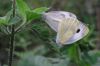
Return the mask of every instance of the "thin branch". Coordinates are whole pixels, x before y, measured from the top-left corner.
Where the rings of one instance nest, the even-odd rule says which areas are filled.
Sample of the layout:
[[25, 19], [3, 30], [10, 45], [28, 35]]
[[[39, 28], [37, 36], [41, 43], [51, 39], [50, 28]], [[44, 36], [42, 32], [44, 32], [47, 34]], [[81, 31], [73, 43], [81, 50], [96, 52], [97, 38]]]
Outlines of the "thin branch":
[[[9, 57], [9, 61], [8, 66], [12, 66], [13, 59], [14, 47], [14, 43], [15, 31], [14, 25], [12, 25], [11, 28], [11, 34], [10, 41], [10, 45], [9, 49], [10, 47]], [[15, 8], [16, 0], [13, 0], [12, 4], [13, 8], [12, 6], [13, 10], [13, 14], [12, 17], [15, 17]]]

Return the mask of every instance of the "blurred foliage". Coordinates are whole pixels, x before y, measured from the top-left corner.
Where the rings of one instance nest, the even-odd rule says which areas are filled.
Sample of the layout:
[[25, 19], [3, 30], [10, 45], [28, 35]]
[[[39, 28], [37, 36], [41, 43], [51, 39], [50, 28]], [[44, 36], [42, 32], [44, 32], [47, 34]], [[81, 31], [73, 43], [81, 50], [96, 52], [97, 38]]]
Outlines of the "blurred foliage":
[[6, 15], [4, 14], [7, 13], [9, 9], [10, 11], [11, 7], [11, 1], [9, 0], [2, 0], [4, 1], [0, 0], [0, 5], [1, 3], [0, 8], [0, 16]]
[[[67, 5], [66, 3], [64, 11], [69, 11], [75, 13], [78, 17], [78, 19], [86, 23], [88, 26], [90, 30], [89, 34], [81, 40], [71, 45], [67, 45], [61, 48], [55, 44], [55, 32], [51, 29], [48, 26], [40, 17], [40, 19], [36, 19], [32, 21], [32, 23], [23, 28], [21, 31], [16, 34], [15, 44], [16, 42], [15, 48], [14, 59], [15, 57], [14, 66], [99, 66], [100, 64], [100, 52], [94, 48], [96, 48], [96, 40], [97, 32], [95, 27], [96, 21], [95, 8], [91, 9], [94, 11], [92, 14], [89, 13], [87, 7], [86, 9], [85, 1], [87, 0], [68, 0]], [[31, 8], [44, 7], [50, 7], [53, 0], [25, 0], [25, 1]], [[11, 8], [11, 1], [9, 0], [0, 0], [0, 16], [2, 16], [6, 14]], [[3, 50], [4, 52], [7, 51], [8, 46], [8, 42], [9, 38], [4, 37], [7, 36], [3, 33], [1, 33], [2, 29], [2, 28], [0, 29], [0, 39], [6, 39], [4, 43], [4, 40], [0, 40], [0, 46], [4, 47], [5, 51]], [[36, 17], [36, 15], [34, 16], [31, 15], [31, 12], [28, 12], [27, 15], [32, 17], [27, 18], [30, 19], [34, 17]], [[97, 0], [95, 0], [93, 6], [96, 6]], [[6, 57], [2, 58], [7, 60], [7, 58]], [[40, 8], [40, 12], [42, 11]], [[1, 35], [5, 35], [4, 36], [1, 36]], [[1, 62], [1, 58], [0, 60]], [[5, 44], [7, 45], [4, 45]], [[3, 45], [5, 46], [2, 46]], [[1, 47], [0, 49], [1, 50]], [[3, 54], [0, 54], [1, 55]], [[0, 52], [1, 53], [1, 51]]]

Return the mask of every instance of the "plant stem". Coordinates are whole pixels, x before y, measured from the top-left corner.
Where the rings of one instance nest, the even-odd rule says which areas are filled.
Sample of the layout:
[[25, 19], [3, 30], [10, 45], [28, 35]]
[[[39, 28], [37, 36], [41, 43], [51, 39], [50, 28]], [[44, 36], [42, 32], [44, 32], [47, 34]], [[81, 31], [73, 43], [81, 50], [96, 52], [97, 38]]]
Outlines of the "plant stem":
[[[9, 50], [10, 48], [9, 57], [9, 61], [8, 66], [12, 66], [13, 59], [14, 47], [14, 43], [15, 31], [14, 24], [13, 26], [12, 24], [11, 29], [10, 41], [10, 45]], [[12, 6], [13, 9], [13, 13], [12, 17], [15, 17], [15, 6], [16, 0], [13, 0], [12, 3], [13, 8]]]

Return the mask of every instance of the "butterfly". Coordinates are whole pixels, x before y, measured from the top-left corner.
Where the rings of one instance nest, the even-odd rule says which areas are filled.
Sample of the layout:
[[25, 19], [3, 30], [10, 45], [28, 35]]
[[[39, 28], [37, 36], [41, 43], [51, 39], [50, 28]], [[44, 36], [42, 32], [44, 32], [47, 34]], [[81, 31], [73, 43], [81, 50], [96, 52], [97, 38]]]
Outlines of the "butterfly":
[[56, 32], [57, 32], [56, 41], [57, 44], [66, 45], [67, 44], [71, 44], [81, 39], [88, 34], [89, 30], [89, 29], [86, 24], [83, 23], [77, 19], [76, 15], [70, 12], [60, 11], [49, 11], [51, 12], [44, 13], [43, 16], [44, 21]]

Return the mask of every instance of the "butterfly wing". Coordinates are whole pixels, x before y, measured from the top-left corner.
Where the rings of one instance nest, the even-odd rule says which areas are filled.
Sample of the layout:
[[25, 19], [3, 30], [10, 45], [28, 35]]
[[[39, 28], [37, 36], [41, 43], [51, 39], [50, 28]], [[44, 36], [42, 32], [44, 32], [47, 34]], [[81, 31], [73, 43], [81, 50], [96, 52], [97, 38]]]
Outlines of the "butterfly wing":
[[58, 25], [62, 18], [62, 17], [58, 12], [58, 14], [54, 12], [48, 12], [50, 13], [45, 13], [43, 14], [43, 18], [45, 21], [53, 30], [57, 32], [58, 28]]
[[79, 32], [76, 32], [67, 42], [66, 40], [66, 44], [70, 44], [75, 42], [81, 39], [88, 34], [89, 30], [87, 26], [88, 25], [83, 24], [85, 23], [80, 22], [79, 27], [78, 25]]
[[77, 26], [79, 25], [79, 21], [75, 18], [67, 18], [66, 20], [66, 18], [62, 21], [64, 22], [60, 22], [58, 27], [58, 31], [56, 39], [56, 43], [61, 44], [66, 44], [67, 41], [75, 34], [78, 27]]
[[48, 25], [55, 31], [58, 32], [58, 26], [59, 22], [62, 22], [62, 19], [65, 18], [65, 19], [68, 18], [76, 18], [76, 17], [73, 13], [61, 11], [50, 11], [52, 12], [45, 13], [43, 14], [43, 18]]

